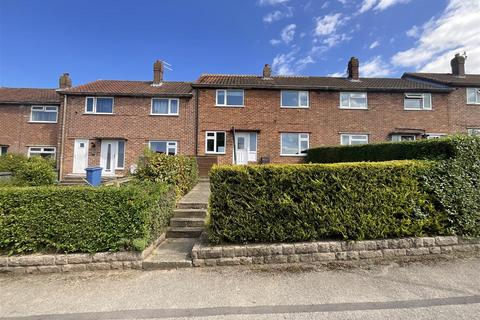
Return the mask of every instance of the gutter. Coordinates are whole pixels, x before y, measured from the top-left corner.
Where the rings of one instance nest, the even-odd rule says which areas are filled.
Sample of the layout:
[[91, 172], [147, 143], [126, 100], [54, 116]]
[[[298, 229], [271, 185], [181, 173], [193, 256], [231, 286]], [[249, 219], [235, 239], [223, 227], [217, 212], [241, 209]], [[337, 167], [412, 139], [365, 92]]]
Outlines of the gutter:
[[196, 87], [195, 92], [195, 107], [196, 111], [195, 128], [195, 156], [198, 156], [198, 148], [199, 140], [198, 142], [199, 132], [199, 91]]
[[64, 152], [65, 146], [64, 148], [65, 142], [65, 136], [66, 120], [67, 100], [67, 94], [64, 94], [64, 102], [62, 122], [61, 137], [61, 143], [60, 147], [61, 151], [60, 155], [59, 174], [59, 178], [58, 180], [60, 181], [63, 175]]

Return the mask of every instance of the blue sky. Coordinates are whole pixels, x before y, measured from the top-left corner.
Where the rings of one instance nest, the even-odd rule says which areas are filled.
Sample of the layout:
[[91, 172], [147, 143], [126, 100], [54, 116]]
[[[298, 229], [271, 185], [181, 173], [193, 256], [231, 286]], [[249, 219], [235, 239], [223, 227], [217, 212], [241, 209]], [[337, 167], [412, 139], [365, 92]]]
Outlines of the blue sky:
[[259, 74], [264, 63], [271, 63], [276, 74], [327, 75], [343, 76], [348, 58], [356, 55], [360, 60], [362, 76], [396, 77], [407, 71], [449, 72], [449, 61], [455, 52], [467, 52], [467, 72], [480, 74], [480, 39], [478, 35], [480, 22], [480, 0], [241, 0], [203, 0], [130, 1], [96, 0], [71, 1], [59, 0], [0, 0], [0, 86], [17, 87], [56, 87], [60, 73], [69, 72], [75, 85], [99, 79], [149, 80], [152, 76], [152, 65], [155, 59], [165, 60], [172, 65], [172, 71], [166, 70], [165, 80], [194, 80], [202, 73]]

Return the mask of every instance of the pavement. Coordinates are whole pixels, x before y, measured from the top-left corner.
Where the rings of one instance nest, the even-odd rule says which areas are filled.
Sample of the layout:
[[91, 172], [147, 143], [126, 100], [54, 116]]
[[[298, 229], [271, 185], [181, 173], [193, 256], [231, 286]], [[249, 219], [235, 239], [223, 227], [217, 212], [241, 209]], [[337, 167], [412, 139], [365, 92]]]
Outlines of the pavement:
[[451, 260], [441, 259], [425, 262], [418, 262], [401, 265], [395, 263], [358, 267], [332, 267], [311, 265], [204, 268], [192, 268], [173, 270], [135, 271], [111, 271], [22, 276], [18, 277], [0, 275], [0, 319], [170, 319], [243, 319], [457, 319], [480, 319], [480, 256]]

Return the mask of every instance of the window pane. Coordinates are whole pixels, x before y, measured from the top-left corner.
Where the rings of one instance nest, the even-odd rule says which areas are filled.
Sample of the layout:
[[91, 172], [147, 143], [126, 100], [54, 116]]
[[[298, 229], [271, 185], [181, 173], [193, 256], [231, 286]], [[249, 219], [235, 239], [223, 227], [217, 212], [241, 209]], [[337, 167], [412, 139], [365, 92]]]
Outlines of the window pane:
[[53, 106], [46, 106], [45, 109], [47, 111], [55, 112], [57, 111], [57, 107]]
[[89, 112], [93, 112], [93, 110], [94, 98], [87, 98], [87, 104], [86, 111]]
[[207, 139], [207, 151], [210, 152], [215, 152], [214, 141], [214, 139], [213, 139], [209, 138], [211, 139]]
[[177, 114], [178, 112], [178, 100], [174, 99], [170, 100], [170, 113], [173, 114]]
[[302, 140], [300, 143], [300, 149], [301, 153], [306, 153], [308, 148], [308, 141]]
[[295, 107], [299, 105], [298, 96], [298, 91], [282, 91], [282, 106], [295, 106]]
[[217, 148], [216, 152], [220, 152], [221, 153], [225, 152], [225, 133], [223, 132], [217, 132]]
[[0, 155], [3, 155], [7, 153], [8, 147], [9, 146], [0, 146]]
[[227, 105], [243, 106], [243, 90], [227, 90]]
[[350, 100], [350, 106], [354, 108], [366, 107], [366, 98], [364, 97], [351, 97]]
[[113, 99], [111, 98], [97, 98], [96, 103], [96, 112], [99, 113], [112, 113], [113, 111]]
[[300, 106], [308, 106], [308, 92], [305, 92], [303, 91], [299, 93], [300, 99]]
[[167, 149], [166, 144], [166, 142], [162, 141], [157, 141], [155, 142], [151, 142], [150, 145], [151, 150], [152, 150], [157, 153], [166, 153]]
[[281, 153], [283, 154], [290, 155], [294, 155], [299, 153], [298, 146], [299, 148], [299, 139], [298, 141], [299, 136], [298, 134], [290, 133], [284, 133], [281, 135], [282, 143], [282, 149]]
[[348, 135], [342, 135], [341, 138], [341, 144], [344, 145], [348, 145], [350, 144], [350, 140]]
[[32, 121], [52, 122], [56, 122], [57, 118], [57, 112], [36, 111], [35, 111], [36, 110], [32, 111]]
[[341, 93], [340, 96], [341, 106], [344, 107], [349, 107], [349, 94], [347, 93]]
[[429, 94], [427, 93], [423, 95], [424, 101], [424, 109], [431, 109], [431, 94]]
[[473, 88], [467, 88], [467, 103], [476, 103], [477, 101], [477, 89]]
[[121, 140], [119, 141], [118, 142], [118, 150], [117, 167], [119, 168], [123, 168], [124, 166], [125, 148], [125, 141]]
[[257, 151], [257, 134], [255, 133], [250, 133], [250, 151], [255, 152]]
[[405, 98], [404, 103], [405, 108], [412, 109], [421, 109], [421, 106], [422, 100], [418, 98]]
[[226, 104], [225, 103], [225, 91], [223, 90], [218, 90], [217, 93], [217, 104], [222, 105]]
[[471, 128], [473, 129], [468, 129], [468, 134], [471, 136], [480, 136], [480, 128]]
[[168, 99], [153, 99], [153, 108], [152, 113], [155, 114], [168, 114]]
[[169, 147], [168, 150], [168, 155], [176, 155], [176, 148]]

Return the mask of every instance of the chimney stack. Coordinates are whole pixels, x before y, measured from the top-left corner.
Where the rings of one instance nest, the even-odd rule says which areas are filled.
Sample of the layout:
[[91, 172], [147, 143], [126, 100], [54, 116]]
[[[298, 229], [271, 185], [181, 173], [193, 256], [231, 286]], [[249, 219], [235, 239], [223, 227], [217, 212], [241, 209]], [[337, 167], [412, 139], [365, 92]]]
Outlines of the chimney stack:
[[271, 66], [269, 64], [265, 64], [263, 70], [263, 78], [271, 78], [271, 72], [272, 74]]
[[69, 73], [63, 73], [59, 79], [59, 88], [62, 89], [66, 89], [72, 87], [72, 81], [69, 75]]
[[164, 70], [163, 62], [159, 60], [156, 60], [153, 67], [153, 74], [154, 74], [152, 86], [158, 86], [162, 84], [163, 78], [163, 68]]
[[457, 53], [453, 59], [451, 61], [452, 74], [459, 77], [464, 77], [465, 75], [465, 60], [466, 58], [464, 56]]
[[355, 57], [351, 57], [348, 64], [348, 78], [351, 80], [358, 81], [359, 79], [359, 60]]

